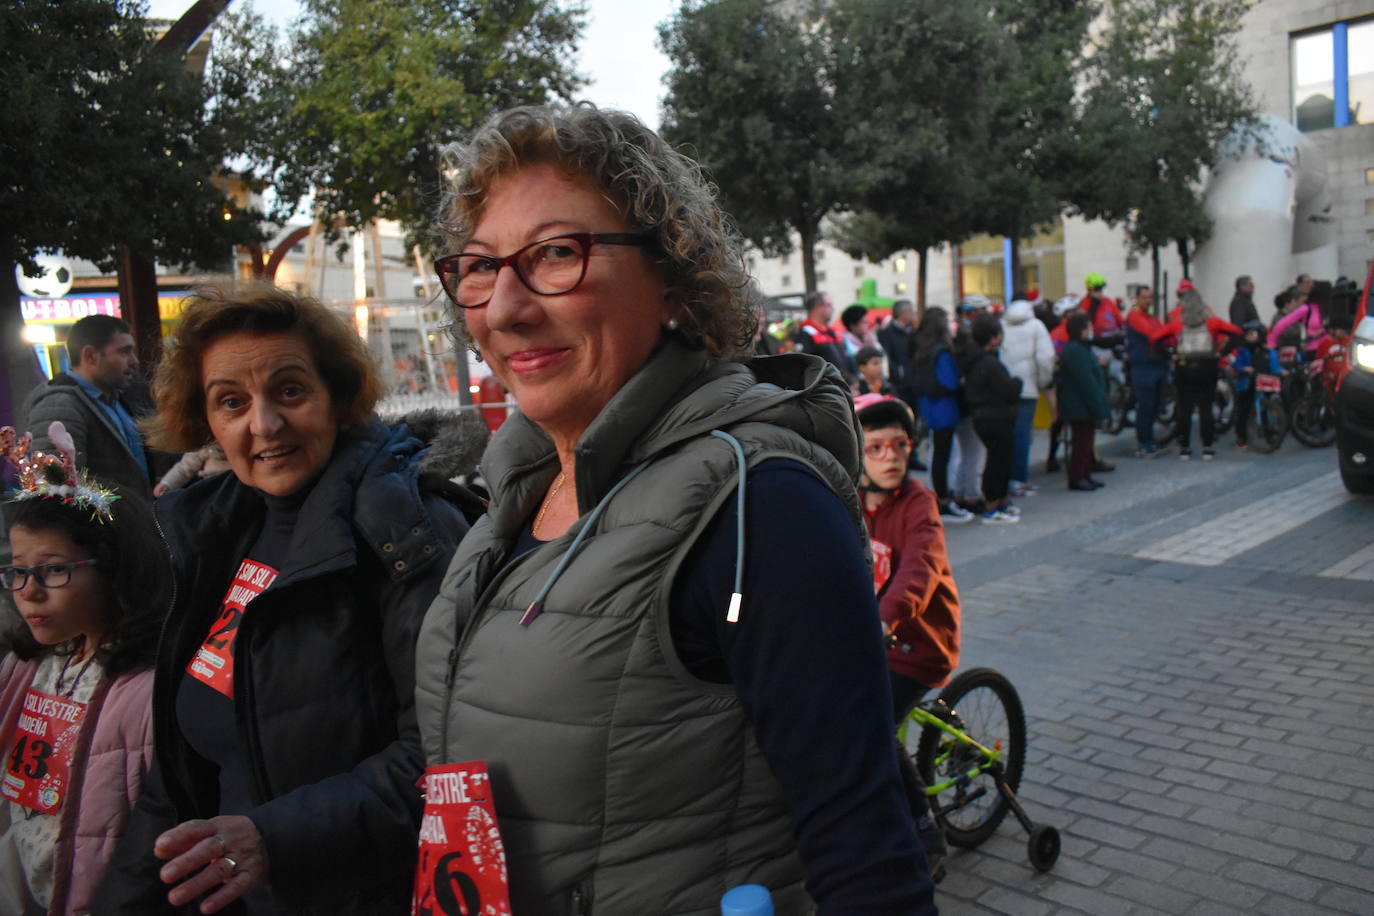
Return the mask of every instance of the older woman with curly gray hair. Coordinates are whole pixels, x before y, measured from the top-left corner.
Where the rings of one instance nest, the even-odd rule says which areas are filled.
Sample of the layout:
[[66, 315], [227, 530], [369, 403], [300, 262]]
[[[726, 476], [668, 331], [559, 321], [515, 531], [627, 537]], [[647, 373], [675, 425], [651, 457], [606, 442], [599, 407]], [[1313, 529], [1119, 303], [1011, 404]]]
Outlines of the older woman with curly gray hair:
[[722, 892], [743, 882], [767, 885], [782, 912], [933, 913], [930, 882], [905, 803], [896, 756], [882, 642], [854, 482], [860, 470], [856, 426], [845, 385], [823, 359], [797, 354], [744, 362], [756, 327], [740, 245], [697, 167], [629, 114], [581, 106], [500, 112], [450, 154], [451, 188], [439, 222], [449, 254], [436, 261], [460, 340], [475, 346], [521, 407], [493, 438], [483, 462], [492, 502], [459, 551], [422, 628], [417, 657], [417, 708], [428, 765], [485, 760], [508, 863], [514, 913], [714, 913]]

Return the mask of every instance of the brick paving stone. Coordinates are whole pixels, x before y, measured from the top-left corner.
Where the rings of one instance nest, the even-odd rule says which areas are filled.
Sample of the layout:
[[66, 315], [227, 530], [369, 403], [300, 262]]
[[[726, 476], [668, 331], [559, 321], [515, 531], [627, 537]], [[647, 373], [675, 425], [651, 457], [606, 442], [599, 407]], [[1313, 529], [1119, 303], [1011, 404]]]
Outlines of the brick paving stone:
[[1374, 893], [1368, 893], [1345, 887], [1328, 887], [1319, 894], [1318, 902], [1326, 907], [1360, 916], [1368, 916], [1374, 912]]
[[1287, 870], [1255, 862], [1239, 862], [1230, 867], [1226, 873], [1231, 878], [1304, 901], [1311, 901], [1315, 899], [1319, 890], [1323, 887], [1322, 883]]
[[1166, 913], [1183, 913], [1199, 900], [1195, 895], [1175, 890], [1166, 884], [1148, 881], [1131, 875], [1121, 875], [1104, 889], [1113, 894], [1135, 902], [1151, 911], [1160, 911]]
[[1166, 881], [1178, 869], [1177, 865], [1132, 851], [1108, 846], [1103, 846], [1093, 851], [1089, 857], [1092, 862], [1112, 871], [1160, 882]]

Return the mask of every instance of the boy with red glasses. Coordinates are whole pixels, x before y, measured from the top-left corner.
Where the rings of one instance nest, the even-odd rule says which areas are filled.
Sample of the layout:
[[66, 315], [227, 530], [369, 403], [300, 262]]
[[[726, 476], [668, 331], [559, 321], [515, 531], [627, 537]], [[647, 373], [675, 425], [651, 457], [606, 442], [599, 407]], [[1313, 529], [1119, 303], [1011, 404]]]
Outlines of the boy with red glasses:
[[[889, 642], [887, 661], [897, 723], [932, 689], [946, 684], [958, 663], [960, 615], [959, 597], [947, 553], [937, 497], [907, 471], [907, 457], [912, 447], [914, 420], [909, 408], [898, 399], [877, 393], [856, 397], [855, 408], [864, 433], [861, 493], [874, 559], [874, 582], [880, 613]], [[936, 877], [945, 848], [942, 835], [930, 818], [924, 793], [913, 791], [911, 797], [918, 828]]]

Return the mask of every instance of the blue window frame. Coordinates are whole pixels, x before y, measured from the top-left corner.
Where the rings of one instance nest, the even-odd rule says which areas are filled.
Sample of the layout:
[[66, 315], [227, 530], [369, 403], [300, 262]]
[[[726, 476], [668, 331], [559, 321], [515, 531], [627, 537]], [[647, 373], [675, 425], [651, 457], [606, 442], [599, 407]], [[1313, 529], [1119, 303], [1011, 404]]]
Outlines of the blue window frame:
[[1374, 123], [1374, 19], [1336, 23], [1325, 28], [1292, 36], [1290, 41], [1294, 123], [1303, 131]]

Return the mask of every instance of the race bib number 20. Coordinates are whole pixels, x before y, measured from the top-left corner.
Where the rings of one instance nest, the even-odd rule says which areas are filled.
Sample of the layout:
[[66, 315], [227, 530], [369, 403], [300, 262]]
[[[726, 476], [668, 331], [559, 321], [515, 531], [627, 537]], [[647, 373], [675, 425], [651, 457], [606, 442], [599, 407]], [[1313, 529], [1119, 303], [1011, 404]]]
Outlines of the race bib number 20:
[[419, 853], [411, 916], [511, 916], [505, 852], [497, 823], [486, 764], [478, 761], [429, 767], [421, 780], [425, 801], [419, 837]]

